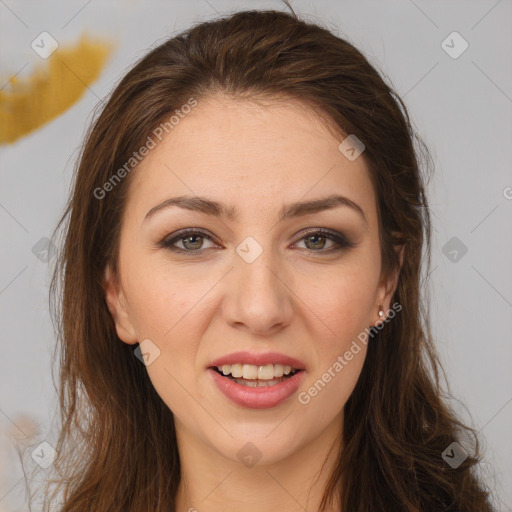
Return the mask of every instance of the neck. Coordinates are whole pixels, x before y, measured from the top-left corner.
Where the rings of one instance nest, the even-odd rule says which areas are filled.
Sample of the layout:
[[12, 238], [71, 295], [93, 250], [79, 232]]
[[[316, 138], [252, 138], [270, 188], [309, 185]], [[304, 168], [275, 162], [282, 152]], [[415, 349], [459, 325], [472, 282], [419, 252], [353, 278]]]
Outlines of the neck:
[[[209, 445], [207, 446], [175, 418], [181, 469], [181, 478], [176, 500], [176, 512], [261, 512], [262, 507], [266, 510], [280, 510], [291, 512], [318, 511], [327, 482], [336, 462], [342, 430], [342, 417], [338, 416], [320, 435], [286, 457], [268, 464], [255, 464], [249, 468], [240, 461], [227, 458]], [[324, 512], [340, 512], [339, 494], [335, 494], [334, 504]]]

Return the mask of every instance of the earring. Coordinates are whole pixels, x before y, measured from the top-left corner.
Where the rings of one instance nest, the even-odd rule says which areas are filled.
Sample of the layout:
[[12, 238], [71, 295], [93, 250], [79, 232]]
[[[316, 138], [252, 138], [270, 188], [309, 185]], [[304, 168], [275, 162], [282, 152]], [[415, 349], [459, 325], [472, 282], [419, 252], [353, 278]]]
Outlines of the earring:
[[379, 311], [378, 313], [380, 318], [383, 319], [385, 315], [381, 305], [379, 305]]

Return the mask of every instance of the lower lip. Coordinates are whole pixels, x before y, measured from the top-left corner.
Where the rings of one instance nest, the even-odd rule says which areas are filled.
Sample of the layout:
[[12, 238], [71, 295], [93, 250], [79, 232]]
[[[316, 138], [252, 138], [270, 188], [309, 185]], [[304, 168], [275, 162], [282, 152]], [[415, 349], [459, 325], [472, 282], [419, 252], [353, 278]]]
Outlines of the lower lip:
[[217, 386], [227, 397], [240, 406], [256, 409], [264, 409], [274, 407], [280, 404], [296, 392], [305, 377], [305, 370], [299, 371], [291, 377], [287, 378], [278, 384], [262, 387], [250, 387], [239, 384], [226, 377], [222, 376], [214, 370], [209, 367], [208, 371]]

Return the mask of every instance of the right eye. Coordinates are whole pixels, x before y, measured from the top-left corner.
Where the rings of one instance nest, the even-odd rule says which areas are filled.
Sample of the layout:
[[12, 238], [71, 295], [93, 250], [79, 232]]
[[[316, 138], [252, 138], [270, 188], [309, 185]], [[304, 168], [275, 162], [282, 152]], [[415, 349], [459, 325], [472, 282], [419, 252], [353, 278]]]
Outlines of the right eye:
[[[212, 241], [212, 238], [204, 232], [195, 230], [185, 230], [165, 239], [159, 243], [159, 247], [165, 248], [171, 251], [190, 254], [201, 252], [204, 252], [200, 250], [203, 246], [203, 243], [197, 240], [206, 239]], [[176, 247], [176, 242], [181, 242], [184, 248]]]

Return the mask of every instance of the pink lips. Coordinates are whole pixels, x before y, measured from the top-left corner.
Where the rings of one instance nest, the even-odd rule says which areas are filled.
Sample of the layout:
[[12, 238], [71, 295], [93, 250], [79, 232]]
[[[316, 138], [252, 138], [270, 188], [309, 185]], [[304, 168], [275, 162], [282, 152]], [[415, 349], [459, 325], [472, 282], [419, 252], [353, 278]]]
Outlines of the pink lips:
[[275, 352], [257, 353], [244, 351], [240, 351], [218, 358], [210, 363], [210, 367], [217, 366], [221, 366], [225, 364], [230, 365], [239, 363], [242, 364], [250, 364], [260, 366], [270, 364], [274, 364], [289, 365], [296, 369], [302, 370], [306, 368], [301, 361], [287, 355]]
[[[239, 351], [211, 361], [208, 373], [218, 388], [224, 395], [235, 403], [241, 406], [256, 409], [264, 409], [277, 406], [295, 393], [304, 379], [306, 373], [304, 364], [297, 359], [280, 353], [270, 352], [258, 354], [245, 351]], [[299, 371], [276, 385], [260, 387], [250, 387], [239, 384], [227, 377], [220, 375], [213, 367], [234, 364], [250, 364], [260, 366], [271, 364], [279, 364], [293, 367]]]
[[219, 374], [216, 370], [209, 368], [207, 371], [221, 392], [235, 403], [241, 406], [256, 409], [264, 409], [274, 407], [280, 404], [296, 392], [305, 377], [306, 372], [303, 370], [299, 371], [291, 377], [285, 379], [278, 384], [262, 387], [249, 387], [239, 384], [232, 380]]

